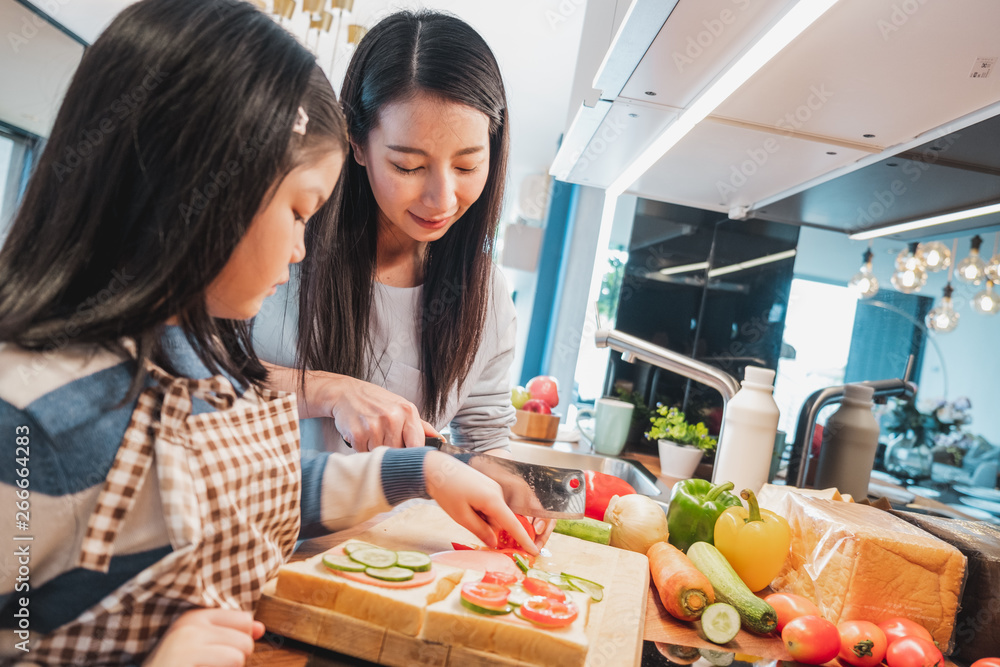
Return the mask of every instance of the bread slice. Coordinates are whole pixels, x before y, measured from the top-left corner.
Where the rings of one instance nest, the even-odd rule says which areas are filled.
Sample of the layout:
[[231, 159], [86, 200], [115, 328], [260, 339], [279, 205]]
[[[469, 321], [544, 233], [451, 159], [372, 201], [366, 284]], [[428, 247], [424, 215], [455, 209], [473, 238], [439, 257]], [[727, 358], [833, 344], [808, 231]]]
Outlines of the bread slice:
[[873, 507], [858, 504], [811, 498], [793, 492], [768, 503], [768, 508], [786, 517], [792, 529], [790, 553], [784, 567], [771, 585], [776, 591], [796, 593], [813, 600], [829, 621], [865, 620], [877, 623], [893, 617], [906, 617], [926, 627], [946, 654], [951, 650], [956, 618], [965, 581], [967, 562], [959, 550], [930, 534]]
[[[424, 611], [427, 606], [446, 597], [461, 579], [463, 571], [449, 566], [435, 564], [432, 571], [436, 576], [431, 583], [419, 587], [398, 589], [354, 581], [334, 573], [322, 563], [323, 553], [306, 560], [287, 564], [279, 569], [275, 596], [288, 600], [328, 609], [384, 627], [406, 635], [417, 636], [424, 622]], [[330, 552], [340, 552], [339, 548]]]
[[[461, 646], [510, 658], [527, 664], [548, 667], [578, 667], [585, 664], [589, 644], [586, 632], [591, 597], [582, 593], [567, 591], [567, 595], [579, 610], [579, 615], [572, 624], [564, 628], [544, 628], [518, 617], [515, 613], [499, 616], [487, 616], [470, 611], [461, 604], [461, 586], [456, 586], [445, 599], [428, 606], [421, 637], [428, 641]], [[481, 581], [484, 573], [468, 570], [461, 582]]]

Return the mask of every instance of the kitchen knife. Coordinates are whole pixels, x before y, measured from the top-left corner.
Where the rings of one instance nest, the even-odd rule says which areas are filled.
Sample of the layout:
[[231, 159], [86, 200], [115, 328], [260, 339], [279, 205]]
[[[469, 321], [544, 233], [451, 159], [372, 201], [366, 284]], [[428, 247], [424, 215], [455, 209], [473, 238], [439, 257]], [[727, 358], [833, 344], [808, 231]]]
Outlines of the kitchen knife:
[[583, 518], [585, 510], [585, 480], [582, 471], [528, 463], [488, 454], [471, 452], [434, 437], [426, 437], [425, 444], [457, 458], [497, 482], [502, 488], [506, 504], [517, 514], [534, 518]]

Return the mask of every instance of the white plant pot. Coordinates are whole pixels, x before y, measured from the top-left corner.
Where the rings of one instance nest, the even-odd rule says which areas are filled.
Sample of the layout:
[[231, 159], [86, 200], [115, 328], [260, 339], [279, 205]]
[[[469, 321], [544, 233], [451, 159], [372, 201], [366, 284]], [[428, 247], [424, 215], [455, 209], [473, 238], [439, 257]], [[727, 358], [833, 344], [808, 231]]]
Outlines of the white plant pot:
[[660, 439], [658, 444], [661, 473], [666, 476], [682, 479], [687, 479], [692, 477], [703, 456], [703, 451], [695, 447], [677, 445], [671, 441]]

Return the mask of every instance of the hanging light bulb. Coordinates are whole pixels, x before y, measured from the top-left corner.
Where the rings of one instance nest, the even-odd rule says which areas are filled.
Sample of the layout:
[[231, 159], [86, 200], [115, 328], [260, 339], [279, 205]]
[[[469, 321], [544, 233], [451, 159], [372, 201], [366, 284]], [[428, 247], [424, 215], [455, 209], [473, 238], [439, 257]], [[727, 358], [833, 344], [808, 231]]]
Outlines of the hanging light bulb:
[[946, 333], [952, 331], [957, 327], [960, 317], [958, 312], [954, 309], [951, 298], [953, 290], [949, 281], [943, 289], [943, 296], [936, 306], [926, 315], [925, 322], [927, 327], [940, 333]]
[[917, 248], [915, 255], [922, 263], [926, 271], [936, 272], [950, 268], [952, 259], [950, 251], [945, 244], [939, 241], [933, 241], [926, 243], [920, 243]]
[[892, 275], [891, 282], [895, 289], [907, 294], [919, 291], [927, 283], [927, 274], [920, 261], [915, 255], [918, 243], [911, 243], [905, 255], [897, 259], [897, 272]]
[[975, 294], [972, 298], [971, 302], [973, 309], [982, 314], [995, 314], [1000, 311], [1000, 297], [994, 292], [993, 288], [994, 282], [987, 280], [985, 289]]
[[987, 264], [985, 271], [986, 278], [995, 284], [1000, 283], [1000, 251], [1000, 232], [996, 232], [995, 237], [993, 255]]
[[868, 299], [874, 297], [879, 289], [879, 282], [873, 273], [872, 260], [873, 255], [869, 247], [863, 255], [863, 263], [858, 273], [853, 276], [849, 282], [848, 287], [853, 290], [858, 297], [862, 299]]
[[958, 279], [971, 284], [976, 285], [981, 283], [985, 274], [986, 264], [980, 256], [980, 247], [982, 243], [982, 239], [978, 234], [971, 239], [969, 255], [958, 264], [956, 270]]

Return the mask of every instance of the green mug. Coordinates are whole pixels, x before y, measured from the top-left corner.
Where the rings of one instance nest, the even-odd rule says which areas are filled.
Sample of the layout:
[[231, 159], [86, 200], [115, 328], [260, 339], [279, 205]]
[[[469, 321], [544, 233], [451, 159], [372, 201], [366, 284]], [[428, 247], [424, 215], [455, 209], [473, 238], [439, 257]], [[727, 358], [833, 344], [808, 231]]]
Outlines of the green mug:
[[[618, 456], [624, 447], [629, 430], [634, 409], [634, 404], [612, 398], [601, 398], [596, 401], [594, 409], [583, 409], [578, 412], [576, 418], [576, 424], [584, 438], [592, 443], [594, 451], [607, 456]], [[580, 422], [587, 419], [591, 419], [595, 422], [593, 431], [586, 428]]]

